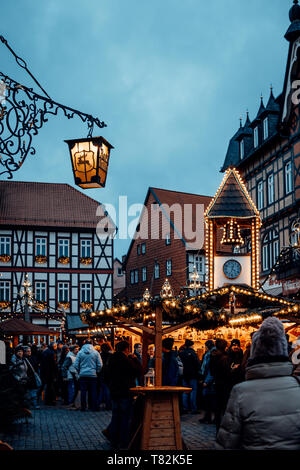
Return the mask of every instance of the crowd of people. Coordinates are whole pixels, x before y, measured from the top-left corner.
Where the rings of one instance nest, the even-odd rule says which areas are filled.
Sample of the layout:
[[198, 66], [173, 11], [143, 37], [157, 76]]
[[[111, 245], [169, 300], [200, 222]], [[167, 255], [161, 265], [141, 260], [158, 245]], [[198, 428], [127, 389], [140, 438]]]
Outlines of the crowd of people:
[[81, 348], [78, 344], [65, 344], [60, 340], [56, 342], [51, 342], [48, 346], [44, 344], [39, 346], [29, 344], [25, 345], [19, 344], [15, 349], [10, 361], [10, 370], [17, 382], [23, 386], [26, 405], [30, 408], [39, 409], [42, 398], [45, 405], [50, 406], [56, 406], [60, 397], [61, 403], [71, 409], [78, 409], [75, 402], [80, 389], [81, 411], [87, 411], [87, 397], [88, 399], [88, 408], [94, 411], [103, 408], [107, 410], [111, 408], [109, 391], [103, 379], [103, 365], [108, 361], [109, 355], [113, 352], [109, 343], [102, 340], [93, 346], [90, 341], [85, 341]]
[[[216, 424], [218, 448], [248, 449], [277, 448], [300, 449], [300, 367], [293, 366], [291, 358], [300, 353], [300, 345], [293, 350], [281, 322], [275, 318], [267, 318], [253, 335], [244, 352], [238, 339], [233, 339], [229, 345], [224, 339], [208, 340], [205, 344], [205, 353], [200, 361], [193, 347], [194, 343], [189, 339], [177, 350], [171, 337], [162, 340], [162, 385], [190, 387], [191, 392], [181, 394], [181, 414], [205, 412], [199, 423]], [[132, 354], [129, 343], [124, 340], [117, 343], [114, 352], [109, 342], [102, 340], [95, 342], [87, 339], [81, 347], [77, 344], [65, 344], [61, 341], [39, 348], [34, 345], [19, 345], [11, 359], [10, 369], [16, 380], [23, 385], [28, 406], [38, 409], [43, 396], [44, 405], [55, 406], [59, 396], [63, 405], [69, 409], [85, 411], [112, 410], [111, 422], [103, 433], [115, 449], [126, 449], [134, 430], [135, 401], [130, 389], [144, 384], [144, 377], [148, 370], [155, 370], [155, 351], [153, 345], [147, 350], [147, 366], [142, 360], [142, 344], [136, 343]], [[75, 404], [80, 390], [80, 405]]]

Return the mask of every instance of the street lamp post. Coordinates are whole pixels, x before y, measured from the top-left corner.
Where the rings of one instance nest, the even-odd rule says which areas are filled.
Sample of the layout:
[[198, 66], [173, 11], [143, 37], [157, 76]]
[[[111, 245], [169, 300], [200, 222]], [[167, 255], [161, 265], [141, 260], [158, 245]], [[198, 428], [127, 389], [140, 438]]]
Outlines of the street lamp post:
[[24, 318], [26, 322], [30, 322], [31, 321], [30, 317], [31, 309], [33, 302], [33, 294], [31, 288], [31, 283], [28, 277], [28, 274], [25, 274], [25, 279], [22, 285], [23, 289], [20, 294], [24, 302]]
[[189, 285], [189, 289], [193, 290], [193, 296], [197, 296], [198, 294], [198, 292], [201, 287], [200, 275], [199, 274], [196, 268], [196, 265], [194, 265], [193, 270], [193, 272], [191, 276], [191, 280]]

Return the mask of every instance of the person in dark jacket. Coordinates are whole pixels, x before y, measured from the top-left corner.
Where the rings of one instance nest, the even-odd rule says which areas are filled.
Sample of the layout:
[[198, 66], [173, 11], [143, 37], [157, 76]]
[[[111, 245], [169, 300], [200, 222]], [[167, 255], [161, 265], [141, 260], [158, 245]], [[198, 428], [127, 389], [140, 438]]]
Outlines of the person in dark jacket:
[[230, 390], [230, 367], [229, 360], [228, 356], [226, 352], [227, 342], [223, 339], [217, 338], [215, 342], [216, 349], [212, 351], [211, 356], [210, 365], [210, 369], [215, 381], [216, 395], [216, 403], [215, 418], [217, 431], [219, 429], [222, 417], [225, 411], [227, 403], [229, 398]]
[[134, 352], [133, 354], [138, 358], [141, 363], [142, 363], [142, 347], [141, 343], [136, 343], [134, 346]]
[[215, 382], [214, 377], [211, 372], [210, 362], [211, 360], [211, 354], [215, 349], [215, 344], [213, 340], [207, 340], [205, 344], [205, 353], [203, 357], [201, 368], [201, 374], [203, 378], [202, 393], [204, 400], [205, 416], [198, 421], [201, 423], [209, 424], [213, 423], [212, 414], [215, 409], [215, 397], [216, 393], [215, 388]]
[[24, 354], [22, 345], [18, 345], [15, 350], [15, 354], [12, 356], [11, 361], [10, 369], [14, 377], [21, 386], [24, 387], [24, 392], [25, 394], [25, 389], [27, 385], [28, 380], [27, 369], [27, 365], [24, 359]]
[[[133, 354], [140, 362], [142, 365], [142, 344], [140, 343], [136, 343], [134, 346], [134, 350]], [[141, 374], [141, 376], [136, 379], [136, 385], [142, 386], [143, 384], [143, 374]]]
[[112, 403], [112, 418], [108, 429], [104, 430], [103, 434], [109, 438], [114, 448], [125, 449], [128, 447], [131, 420], [133, 404], [133, 396], [129, 389], [136, 386], [136, 378], [142, 374], [142, 367], [138, 359], [129, 353], [129, 343], [126, 341], [122, 341], [116, 344], [116, 352], [111, 355], [104, 368], [104, 379], [109, 386]]
[[183, 411], [186, 412], [190, 411], [193, 413], [197, 413], [197, 395], [198, 379], [201, 365], [196, 353], [192, 347], [194, 343], [191, 339], [186, 339], [184, 346], [179, 353], [179, 355], [183, 365], [183, 386], [186, 387], [192, 388], [192, 392], [183, 394]]
[[26, 399], [30, 408], [32, 405], [35, 409], [39, 409], [40, 407], [37, 402], [39, 385], [37, 382], [36, 376], [38, 375], [38, 363], [36, 357], [32, 356], [31, 347], [27, 346], [23, 346], [24, 353], [23, 357], [27, 367], [27, 372], [28, 380], [26, 386], [27, 391], [26, 394]]
[[57, 345], [55, 342], [51, 342], [47, 349], [46, 348], [42, 354], [41, 363], [41, 379], [45, 389], [45, 404], [51, 406], [56, 406], [56, 384], [58, 376], [58, 370], [56, 360], [56, 353]]
[[56, 353], [56, 361], [58, 365], [59, 362], [61, 357], [62, 351], [63, 346], [64, 344], [62, 340], [58, 340], [56, 344], [57, 344]]
[[103, 402], [106, 410], [111, 410], [111, 400], [109, 388], [104, 378], [104, 366], [108, 363], [109, 359], [113, 353], [112, 347], [109, 342], [103, 342], [100, 347], [100, 353], [103, 365], [103, 367], [98, 377], [98, 404], [99, 410]]
[[[249, 341], [246, 345], [246, 348], [244, 352], [242, 361], [241, 366], [242, 371], [244, 379], [245, 379], [246, 369], [248, 361], [250, 357], [251, 343], [251, 341], [250, 342]], [[250, 335], [251, 340], [252, 340], [253, 335], [255, 332], [254, 330]]]
[[292, 376], [293, 367], [288, 358], [288, 347], [282, 322], [274, 317], [268, 317], [262, 324], [260, 328], [253, 336], [250, 357], [246, 371], [246, 381], [234, 386], [217, 436], [217, 449], [248, 450], [300, 450], [300, 383]]
[[166, 338], [162, 340], [162, 386], [177, 386], [178, 382], [179, 374], [179, 365], [177, 360], [177, 356], [176, 352], [172, 350], [174, 342], [174, 338]]
[[59, 360], [57, 363], [58, 369], [58, 389], [60, 393], [61, 398], [63, 399], [63, 403], [64, 405], [68, 405], [68, 392], [67, 381], [63, 380], [62, 369], [63, 365], [68, 354], [70, 350], [68, 345], [63, 345], [61, 349], [61, 352]]
[[242, 367], [243, 357], [243, 351], [240, 346], [240, 342], [238, 339], [234, 339], [231, 341], [231, 345], [227, 352], [229, 360], [230, 372], [230, 388], [244, 380], [244, 375]]
[[[170, 337], [162, 339], [162, 386], [177, 386], [179, 378], [179, 363], [177, 359], [177, 352], [173, 350], [174, 339]], [[148, 369], [152, 368], [155, 369], [155, 356], [149, 360]]]

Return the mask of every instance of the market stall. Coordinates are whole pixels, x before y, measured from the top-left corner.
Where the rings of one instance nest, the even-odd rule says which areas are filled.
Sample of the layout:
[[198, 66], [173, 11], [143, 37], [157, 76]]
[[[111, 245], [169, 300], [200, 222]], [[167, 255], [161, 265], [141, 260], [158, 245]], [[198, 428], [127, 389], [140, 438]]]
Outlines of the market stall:
[[60, 332], [50, 329], [44, 326], [34, 324], [25, 321], [21, 319], [14, 318], [12, 319], [0, 322], [0, 331], [5, 339], [9, 340], [11, 347], [16, 347], [21, 341], [24, 345], [29, 342], [37, 342], [35, 344], [48, 343], [56, 338], [60, 336]]

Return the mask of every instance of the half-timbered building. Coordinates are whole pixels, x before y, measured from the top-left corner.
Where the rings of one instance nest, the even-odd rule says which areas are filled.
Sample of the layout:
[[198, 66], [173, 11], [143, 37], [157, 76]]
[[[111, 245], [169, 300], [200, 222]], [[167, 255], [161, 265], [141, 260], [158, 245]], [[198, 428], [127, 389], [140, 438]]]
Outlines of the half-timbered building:
[[167, 277], [175, 293], [179, 295], [180, 289], [187, 289], [195, 266], [198, 273], [200, 282], [204, 285], [205, 279], [205, 243], [204, 212], [211, 200], [211, 197], [180, 192], [150, 187], [147, 192], [142, 213], [123, 264], [126, 274], [126, 289], [124, 293], [128, 299], [140, 299], [147, 287], [153, 296], [158, 296]]
[[[275, 97], [272, 88], [266, 106], [261, 96], [259, 108], [256, 117], [251, 121], [248, 112], [244, 126], [240, 122], [240, 127], [230, 140], [222, 171], [232, 166], [237, 168], [245, 181], [249, 192], [259, 211], [263, 225], [261, 232], [261, 256], [260, 263], [261, 281], [264, 285], [265, 289], [276, 295], [283, 293], [287, 295], [298, 292], [300, 285], [300, 259], [297, 251], [292, 248], [293, 242], [293, 227], [297, 218], [300, 205], [300, 119], [299, 109], [300, 49], [300, 7], [296, 0], [290, 11], [290, 19], [291, 23], [285, 35], [285, 39], [289, 42], [289, 49], [283, 89], [279, 96]], [[246, 236], [246, 242], [242, 251], [251, 251], [251, 242]]]
[[86, 309], [100, 310], [111, 306], [113, 294], [113, 225], [99, 232], [96, 228], [107, 214], [99, 203], [72, 187], [66, 184], [6, 181], [0, 181], [0, 315], [2, 319], [15, 314], [18, 303], [18, 299], [26, 273], [31, 283], [35, 302], [40, 308], [40, 314], [33, 308], [31, 314], [31, 322], [57, 329], [61, 328], [61, 321], [56, 318], [57, 310], [64, 310], [67, 322], [66, 326], [72, 329], [82, 325], [79, 314]]

